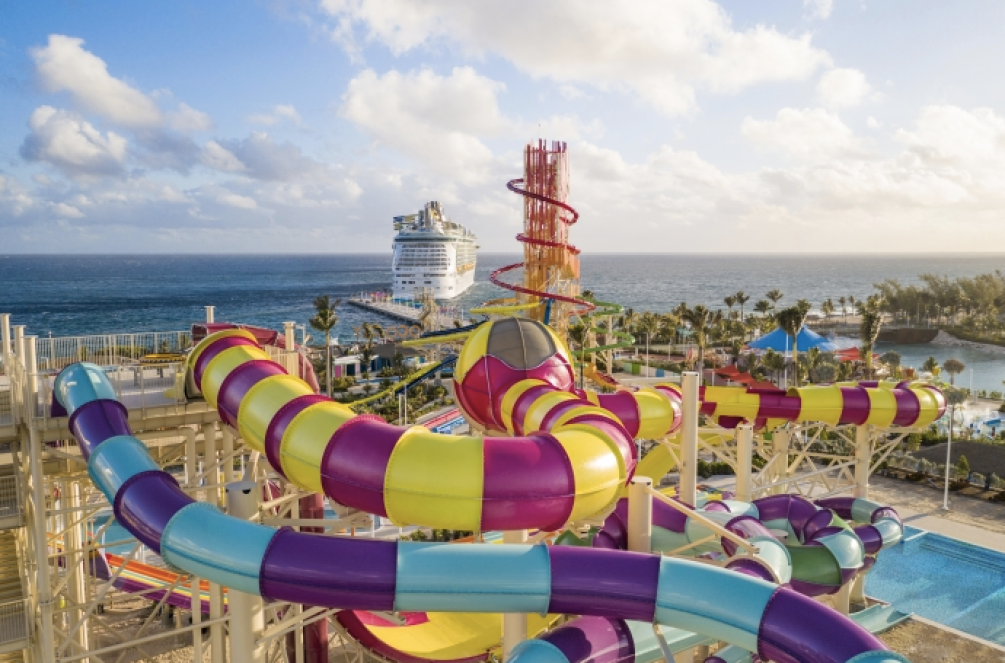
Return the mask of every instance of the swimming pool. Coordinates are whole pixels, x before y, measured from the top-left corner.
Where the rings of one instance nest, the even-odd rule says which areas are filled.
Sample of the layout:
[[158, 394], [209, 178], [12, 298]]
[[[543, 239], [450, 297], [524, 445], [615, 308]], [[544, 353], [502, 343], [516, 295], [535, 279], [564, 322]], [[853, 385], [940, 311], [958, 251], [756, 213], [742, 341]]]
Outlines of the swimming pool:
[[912, 612], [936, 622], [998, 644], [1005, 643], [1005, 554], [916, 528], [906, 527], [904, 542], [882, 552], [874, 568], [866, 577], [866, 593], [889, 603], [902, 612]]

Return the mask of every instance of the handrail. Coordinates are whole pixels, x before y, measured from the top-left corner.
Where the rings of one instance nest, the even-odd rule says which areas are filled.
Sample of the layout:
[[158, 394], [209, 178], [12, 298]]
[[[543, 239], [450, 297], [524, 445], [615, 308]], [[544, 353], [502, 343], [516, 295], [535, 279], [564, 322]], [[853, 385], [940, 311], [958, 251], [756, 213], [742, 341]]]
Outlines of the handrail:
[[646, 491], [653, 496], [676, 510], [697, 521], [720, 536], [729, 540], [750, 554], [754, 554], [758, 552], [758, 548], [745, 539], [727, 530], [717, 523], [705, 517], [698, 512], [666, 496], [650, 487], [646, 487]]

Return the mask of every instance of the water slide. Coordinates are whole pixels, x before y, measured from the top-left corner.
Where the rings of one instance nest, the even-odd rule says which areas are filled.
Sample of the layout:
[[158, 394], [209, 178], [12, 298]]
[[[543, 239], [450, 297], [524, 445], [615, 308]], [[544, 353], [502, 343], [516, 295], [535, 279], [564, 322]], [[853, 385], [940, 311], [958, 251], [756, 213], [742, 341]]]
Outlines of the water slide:
[[436, 372], [453, 365], [456, 360], [456, 355], [451, 355], [441, 361], [424, 367], [417, 371], [403, 378], [389, 388], [371, 395], [365, 398], [357, 400], [347, 404], [349, 407], [353, 407], [382, 399], [398, 393], [403, 390], [410, 388], [419, 382], [430, 377]]
[[[113, 585], [121, 591], [137, 594], [141, 593], [144, 599], [154, 602], [159, 602], [163, 599], [165, 604], [187, 610], [192, 607], [192, 584], [179, 581], [182, 576], [169, 570], [149, 565], [114, 554], [113, 553], [94, 553], [90, 563], [90, 571], [96, 578], [107, 581], [115, 577]], [[209, 584], [206, 580], [199, 583], [199, 598], [202, 614], [210, 614]]]
[[[117, 520], [172, 565], [237, 590], [298, 603], [364, 610], [561, 613], [653, 621], [729, 642], [779, 661], [902, 661], [852, 622], [793, 590], [747, 575], [689, 561], [614, 550], [543, 545], [460, 546], [345, 539], [271, 528], [229, 518], [210, 505], [193, 503], [149, 457], [142, 443], [130, 436], [124, 410], [99, 367], [76, 363], [57, 377], [57, 397], [71, 413], [71, 425], [97, 486], [114, 502]], [[390, 517], [392, 521], [467, 530], [558, 528], [569, 522], [599, 517], [614, 508], [620, 488], [635, 468], [635, 448], [630, 431], [675, 427], [674, 391], [655, 389], [617, 396], [618, 415], [573, 394], [571, 364], [549, 329], [531, 321], [510, 319], [483, 326], [467, 341], [454, 377], [465, 394], [464, 413], [513, 427], [510, 439], [435, 435], [420, 428], [400, 429], [321, 397], [269, 359], [247, 331], [226, 330], [204, 340], [190, 356], [194, 379], [225, 421], [237, 426], [246, 442], [267, 455], [276, 470], [307, 489], [324, 492], [342, 504]], [[916, 419], [934, 418], [940, 405], [932, 394], [904, 386], [914, 397]], [[468, 380], [481, 370], [483, 381]], [[817, 643], [809, 652], [800, 642]]]

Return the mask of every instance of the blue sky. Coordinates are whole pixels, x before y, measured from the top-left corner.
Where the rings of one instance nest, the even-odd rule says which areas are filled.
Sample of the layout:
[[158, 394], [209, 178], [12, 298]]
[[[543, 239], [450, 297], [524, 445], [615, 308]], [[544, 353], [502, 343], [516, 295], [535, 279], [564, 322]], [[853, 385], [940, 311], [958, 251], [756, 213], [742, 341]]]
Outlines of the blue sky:
[[583, 213], [572, 240], [586, 251], [698, 252], [799, 251], [989, 251], [1005, 247], [1005, 89], [1001, 84], [1003, 3], [840, 0], [754, 2], [561, 0], [299, 0], [247, 2], [37, 2], [0, 4], [0, 252], [336, 252], [389, 250], [391, 216], [416, 210], [428, 199], [442, 200], [449, 215], [474, 229], [485, 251], [514, 251], [522, 206], [504, 183], [520, 174], [522, 145], [538, 137], [568, 141], [572, 168], [571, 203]]

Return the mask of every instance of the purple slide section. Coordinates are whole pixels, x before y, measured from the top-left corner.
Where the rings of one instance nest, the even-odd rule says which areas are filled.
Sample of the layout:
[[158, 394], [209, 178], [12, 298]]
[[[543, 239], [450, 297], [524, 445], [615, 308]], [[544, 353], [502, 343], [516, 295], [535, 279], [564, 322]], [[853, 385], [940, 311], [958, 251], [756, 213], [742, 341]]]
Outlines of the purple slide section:
[[616, 663], [633, 660], [635, 653], [635, 647], [631, 632], [624, 620], [593, 616], [578, 618], [550, 632], [541, 639], [557, 647], [571, 663], [578, 663], [588, 661], [592, 663]]
[[850, 661], [861, 652], [887, 649], [885, 645], [869, 632], [857, 626], [851, 619], [834, 611], [822, 611], [815, 609], [819, 604], [813, 599], [792, 591], [779, 591], [772, 596], [762, 618], [760, 630], [758, 655], [767, 660], [798, 660], [804, 663], [827, 663], [831, 661]]

